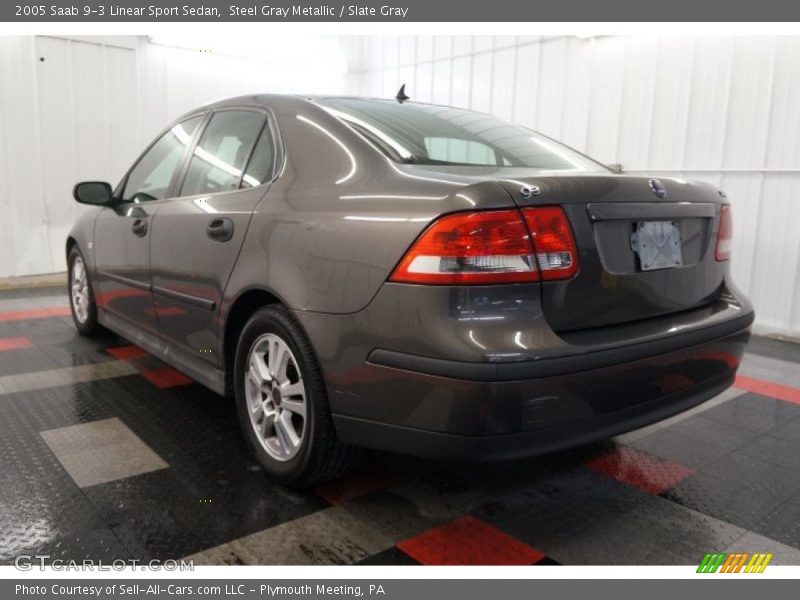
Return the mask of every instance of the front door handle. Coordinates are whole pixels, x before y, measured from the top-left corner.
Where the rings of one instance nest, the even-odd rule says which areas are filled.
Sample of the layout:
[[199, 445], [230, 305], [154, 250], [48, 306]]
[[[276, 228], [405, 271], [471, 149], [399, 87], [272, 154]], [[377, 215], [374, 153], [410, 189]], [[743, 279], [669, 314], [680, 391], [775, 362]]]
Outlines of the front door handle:
[[140, 237], [145, 236], [148, 228], [146, 219], [137, 218], [134, 221], [131, 228], [134, 234]]
[[220, 242], [226, 242], [233, 238], [234, 232], [234, 224], [232, 220], [227, 218], [217, 218], [210, 222], [207, 228], [207, 234], [212, 240]]

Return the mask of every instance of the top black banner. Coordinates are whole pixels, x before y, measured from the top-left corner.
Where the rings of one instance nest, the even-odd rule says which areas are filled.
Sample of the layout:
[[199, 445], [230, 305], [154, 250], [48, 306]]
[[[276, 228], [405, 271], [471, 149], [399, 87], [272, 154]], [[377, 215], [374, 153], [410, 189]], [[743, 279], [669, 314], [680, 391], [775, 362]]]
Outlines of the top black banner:
[[197, 0], [193, 1], [149, 0], [51, 0], [44, 2], [25, 0], [0, 3], [0, 21], [7, 22], [318, 22], [642, 22], [775, 22], [800, 21], [800, 3], [783, 0], [762, 0], [758, 2], [746, 2], [742, 0], [683, 0], [657, 1], [629, 0], [437, 0], [339, 1], [289, 0]]

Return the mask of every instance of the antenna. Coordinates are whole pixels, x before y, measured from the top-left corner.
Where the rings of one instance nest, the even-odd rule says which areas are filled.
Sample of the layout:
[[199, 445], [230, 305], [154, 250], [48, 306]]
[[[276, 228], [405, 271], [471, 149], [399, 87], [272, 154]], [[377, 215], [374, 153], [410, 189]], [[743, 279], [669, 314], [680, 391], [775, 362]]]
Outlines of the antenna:
[[397, 101], [401, 104], [405, 101], [410, 99], [410, 97], [406, 95], [405, 90], [405, 84], [402, 84], [396, 96], [395, 97]]

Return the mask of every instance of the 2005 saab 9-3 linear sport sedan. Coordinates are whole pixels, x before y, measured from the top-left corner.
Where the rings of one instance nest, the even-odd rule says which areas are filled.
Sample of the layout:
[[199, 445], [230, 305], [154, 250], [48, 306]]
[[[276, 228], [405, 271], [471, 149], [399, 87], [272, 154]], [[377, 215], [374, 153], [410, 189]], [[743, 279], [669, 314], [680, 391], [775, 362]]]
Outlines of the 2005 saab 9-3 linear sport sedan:
[[91, 205], [67, 239], [70, 296], [76, 328], [89, 336], [105, 326], [217, 392], [234, 396], [245, 437], [268, 474], [287, 484], [306, 485], [339, 475], [353, 460], [357, 446], [435, 457], [480, 459], [520, 457], [580, 445], [643, 426], [699, 404], [730, 386], [749, 338], [753, 307], [730, 282], [731, 208], [723, 193], [707, 185], [621, 175], [546, 137], [486, 115], [460, 109], [394, 100], [262, 95], [225, 100], [183, 115], [155, 140], [114, 190], [105, 182], [85, 182], [74, 187], [76, 201]]

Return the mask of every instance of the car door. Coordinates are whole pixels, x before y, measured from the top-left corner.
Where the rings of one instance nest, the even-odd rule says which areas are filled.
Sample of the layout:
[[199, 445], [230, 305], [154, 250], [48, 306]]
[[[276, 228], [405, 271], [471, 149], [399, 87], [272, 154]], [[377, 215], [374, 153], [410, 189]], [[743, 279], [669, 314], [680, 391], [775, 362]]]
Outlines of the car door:
[[169, 195], [197, 128], [204, 118], [201, 114], [184, 120], [172, 127], [152, 143], [129, 172], [115, 194], [118, 198], [114, 207], [102, 211], [95, 223], [94, 247], [96, 274], [97, 301], [102, 309], [154, 334], [158, 332], [151, 292], [150, 255], [150, 241], [153, 216], [158, 209], [159, 201]]
[[223, 293], [241, 247], [253, 212], [265, 193], [274, 173], [276, 150], [274, 127], [266, 112], [260, 109], [227, 108], [214, 111], [190, 152], [175, 198], [162, 202], [154, 222], [151, 243], [152, 286], [160, 335], [179, 350], [185, 351], [189, 360], [202, 360], [216, 365], [220, 364], [217, 352], [217, 318]]

